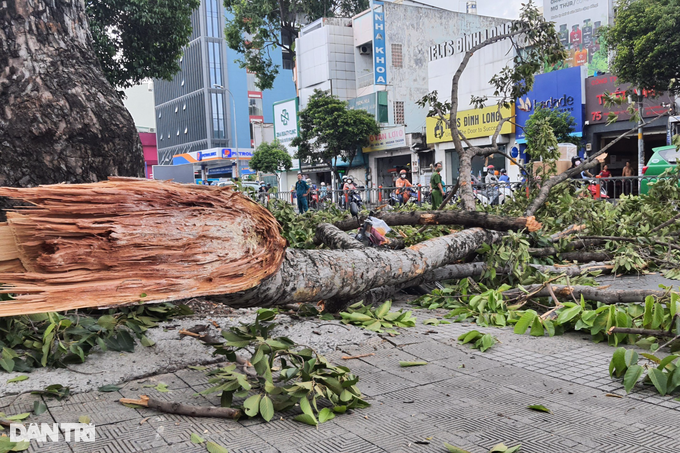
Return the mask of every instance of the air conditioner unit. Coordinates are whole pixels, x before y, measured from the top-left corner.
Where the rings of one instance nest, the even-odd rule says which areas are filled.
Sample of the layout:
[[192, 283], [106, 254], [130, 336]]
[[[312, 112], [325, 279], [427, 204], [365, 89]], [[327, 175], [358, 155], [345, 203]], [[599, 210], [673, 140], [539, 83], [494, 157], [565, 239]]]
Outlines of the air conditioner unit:
[[370, 47], [366, 45], [362, 45], [359, 49], [360, 51], [360, 55], [370, 55], [371, 53], [371, 49]]

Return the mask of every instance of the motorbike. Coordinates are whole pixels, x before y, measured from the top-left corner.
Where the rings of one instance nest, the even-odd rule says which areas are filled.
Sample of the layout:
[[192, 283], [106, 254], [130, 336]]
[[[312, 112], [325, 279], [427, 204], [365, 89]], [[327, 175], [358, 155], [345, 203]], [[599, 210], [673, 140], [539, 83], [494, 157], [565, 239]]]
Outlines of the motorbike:
[[384, 236], [391, 230], [384, 221], [371, 216], [369, 216], [359, 228], [357, 234], [353, 237], [368, 247], [378, 247], [389, 242], [389, 240]]
[[318, 190], [313, 188], [310, 192], [309, 197], [309, 208], [312, 209], [317, 210], [319, 207], [319, 197]]
[[390, 194], [389, 203], [391, 206], [395, 206], [409, 204], [419, 204], [418, 199], [418, 193], [415, 187], [408, 187], [403, 189], [403, 193], [404, 192], [408, 194], [407, 201], [405, 202], [403, 201], [403, 197], [401, 194], [397, 195], [395, 190]]
[[363, 207], [363, 202], [361, 198], [360, 194], [358, 190], [354, 189], [349, 191], [348, 196], [348, 203], [350, 212], [353, 217], [358, 217], [359, 212]]
[[514, 199], [514, 190], [516, 190], [517, 185], [502, 183], [488, 185], [485, 187], [474, 187], [474, 193], [475, 197], [483, 206], [492, 205], [501, 205], [507, 200]]

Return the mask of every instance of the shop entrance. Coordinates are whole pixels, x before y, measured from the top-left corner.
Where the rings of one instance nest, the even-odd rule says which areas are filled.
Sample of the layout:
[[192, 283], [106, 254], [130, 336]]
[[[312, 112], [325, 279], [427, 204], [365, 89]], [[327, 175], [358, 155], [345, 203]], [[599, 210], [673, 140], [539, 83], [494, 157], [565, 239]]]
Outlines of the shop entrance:
[[[475, 156], [472, 160], [472, 172], [475, 177], [482, 178], [482, 169], [488, 165], [493, 165], [495, 170], [498, 171], [502, 168], [505, 168], [505, 156], [495, 154], [488, 157]], [[451, 171], [452, 179], [455, 182], [459, 175], [459, 156], [457, 152], [452, 150], [451, 152], [447, 151], [447, 161], [450, 160], [449, 167]], [[499, 148], [500, 151], [505, 152], [505, 147], [501, 145]]]
[[[613, 177], [621, 176], [626, 161], [630, 161], [634, 174], [638, 175], [637, 138], [635, 134], [622, 139], [611, 147], [607, 152], [608, 155], [605, 161]], [[658, 147], [666, 145], [666, 138], [665, 133], [659, 133], [655, 134], [644, 134], [645, 165], [653, 153], [652, 149]], [[600, 138], [600, 149], [613, 141], [616, 137]]]
[[386, 187], [394, 187], [396, 178], [401, 170], [403, 169], [407, 171], [407, 178], [409, 181], [413, 181], [411, 170], [411, 154], [394, 156], [376, 159], [377, 167], [377, 175], [375, 183], [376, 185]]

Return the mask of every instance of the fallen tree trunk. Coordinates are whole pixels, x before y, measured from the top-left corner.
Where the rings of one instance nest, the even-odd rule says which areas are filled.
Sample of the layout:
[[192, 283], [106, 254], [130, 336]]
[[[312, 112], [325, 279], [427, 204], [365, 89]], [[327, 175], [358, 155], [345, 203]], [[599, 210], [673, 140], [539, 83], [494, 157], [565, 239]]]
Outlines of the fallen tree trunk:
[[[473, 211], [445, 210], [447, 211], [422, 211], [400, 212], [381, 212], [374, 215], [391, 226], [408, 225], [459, 225], [467, 227], [479, 227], [496, 231], [521, 230], [525, 229], [531, 232], [539, 230], [542, 226], [534, 217], [505, 217]], [[344, 231], [358, 228], [366, 218], [351, 218], [333, 224]]]
[[567, 261], [573, 261], [586, 263], [596, 261], [607, 261], [611, 260], [613, 256], [611, 253], [604, 251], [575, 251], [573, 252], [560, 253], [559, 256], [562, 260]]
[[8, 224], [0, 227], [0, 238], [11, 238], [11, 244], [0, 247], [0, 269], [21, 263], [21, 269], [0, 272], [0, 293], [16, 294], [16, 300], [0, 301], [0, 316], [47, 312], [83, 308], [178, 300], [199, 296], [220, 296], [218, 301], [234, 306], [271, 306], [302, 302], [332, 301], [327, 306], [338, 306], [376, 287], [399, 285], [468, 256], [485, 243], [490, 244], [502, 238], [502, 233], [475, 228], [423, 242], [407, 249], [396, 251], [373, 248], [346, 250], [286, 250], [276, 221], [266, 209], [244, 196], [229, 189], [132, 179], [117, 178], [110, 181], [92, 184], [43, 186], [29, 189], [0, 188], [0, 196], [9, 196], [30, 202], [35, 206], [8, 213]]
[[563, 252], [554, 247], [536, 248], [530, 248], [528, 253], [532, 256], [537, 257], [551, 256], [556, 255], [562, 253], [567, 253], [571, 251], [576, 250], [582, 249], [588, 247], [602, 244], [605, 241], [594, 239], [583, 239], [570, 242], [563, 247]]
[[[602, 287], [555, 285], [550, 285], [555, 295], [570, 298], [573, 296], [578, 300], [582, 295], [585, 300], [592, 300], [607, 304], [643, 302], [647, 296], [653, 296], [659, 298], [667, 296], [668, 292], [660, 290], [618, 290], [607, 287]], [[546, 287], [540, 288], [544, 285], [530, 285], [523, 288], [530, 293], [539, 290], [531, 297], [548, 297], [552, 296], [549, 288]], [[503, 293], [506, 298], [520, 297], [526, 295], [525, 291], [514, 289]]]

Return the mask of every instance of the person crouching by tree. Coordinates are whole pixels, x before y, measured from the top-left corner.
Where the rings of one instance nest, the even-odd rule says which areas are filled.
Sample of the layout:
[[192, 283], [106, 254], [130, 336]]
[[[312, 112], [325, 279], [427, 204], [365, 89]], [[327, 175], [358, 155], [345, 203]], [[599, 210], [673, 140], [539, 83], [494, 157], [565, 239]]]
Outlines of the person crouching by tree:
[[443, 193], [442, 179], [440, 173], [442, 169], [442, 162], [437, 162], [435, 166], [435, 171], [431, 177], [430, 181], [432, 202], [432, 209], [435, 210], [439, 207], [443, 200]]
[[299, 179], [296, 183], [295, 188], [297, 200], [298, 209], [300, 214], [304, 214], [308, 209], [308, 205], [307, 198], [309, 194], [310, 190], [309, 186], [303, 178], [302, 173], [298, 173], [297, 178]]

